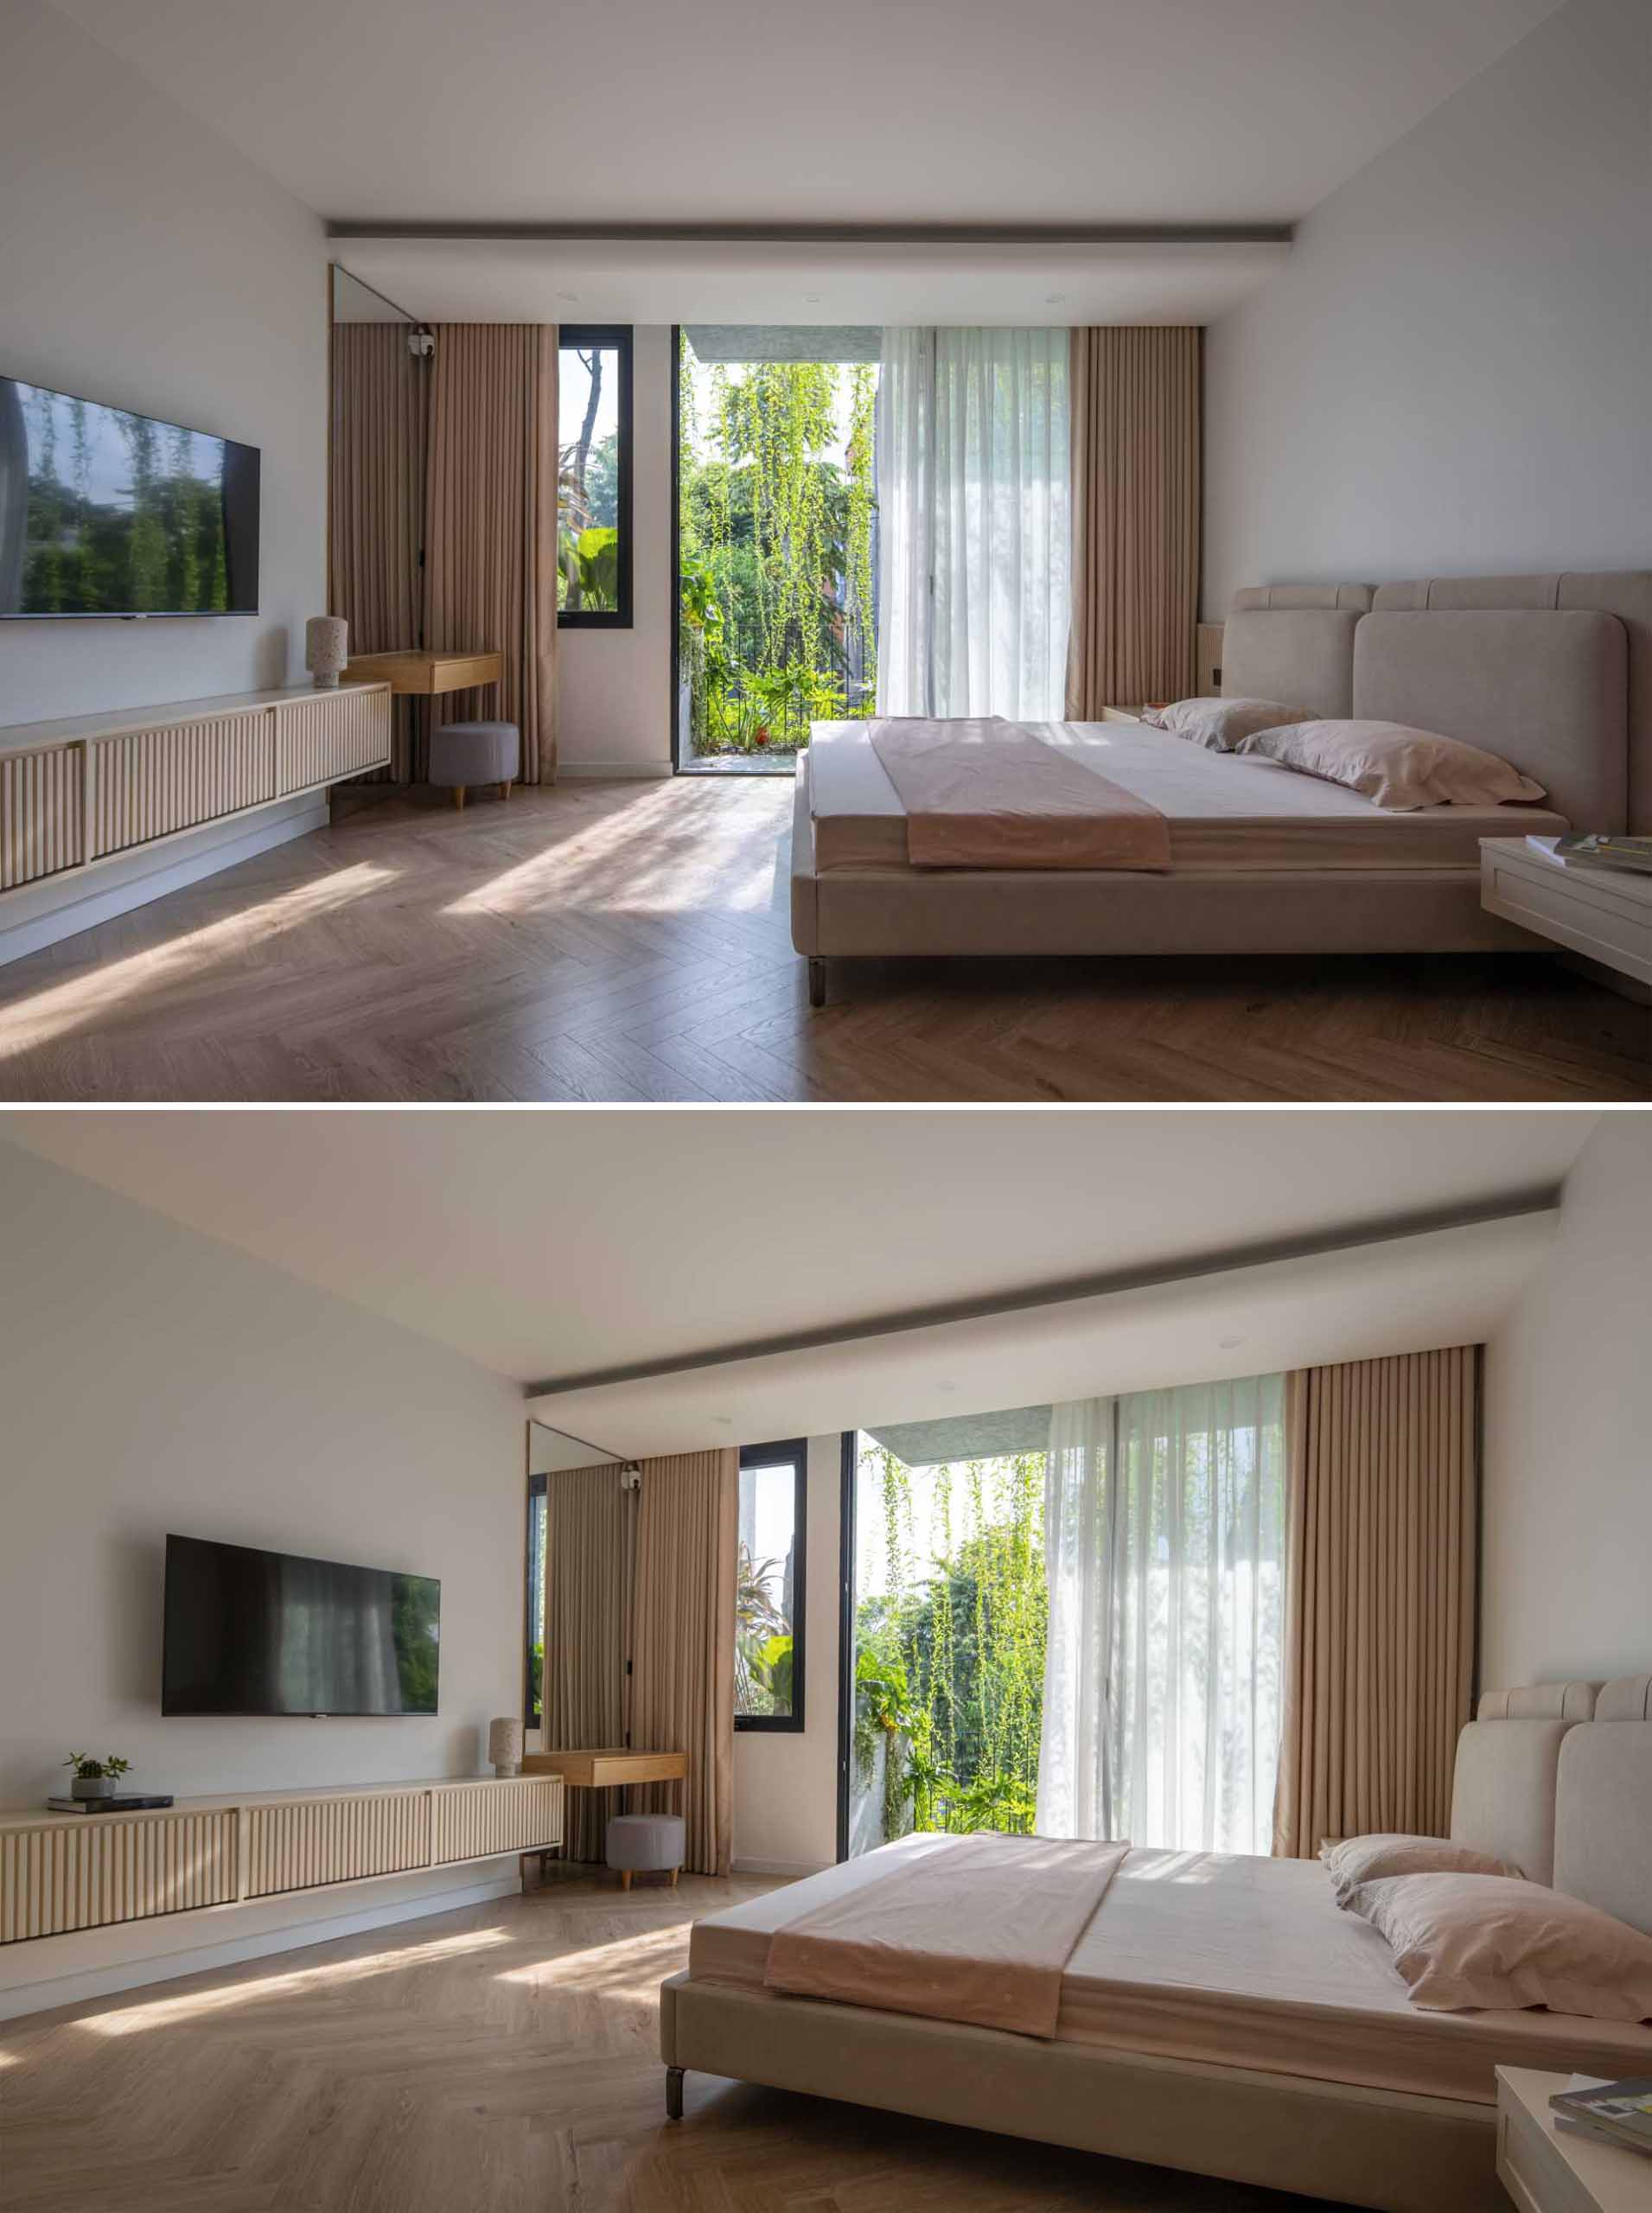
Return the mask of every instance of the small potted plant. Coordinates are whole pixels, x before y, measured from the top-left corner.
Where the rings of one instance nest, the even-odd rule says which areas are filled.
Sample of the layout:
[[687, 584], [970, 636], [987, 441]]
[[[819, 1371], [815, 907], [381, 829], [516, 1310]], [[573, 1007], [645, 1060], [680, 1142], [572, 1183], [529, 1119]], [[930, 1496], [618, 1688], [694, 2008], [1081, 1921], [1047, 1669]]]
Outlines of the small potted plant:
[[117, 1756], [105, 1756], [101, 1759], [83, 1755], [73, 1755], [64, 1763], [73, 1770], [71, 1795], [78, 1800], [92, 1801], [112, 1797], [115, 1795], [119, 1779], [130, 1770], [131, 1763]]

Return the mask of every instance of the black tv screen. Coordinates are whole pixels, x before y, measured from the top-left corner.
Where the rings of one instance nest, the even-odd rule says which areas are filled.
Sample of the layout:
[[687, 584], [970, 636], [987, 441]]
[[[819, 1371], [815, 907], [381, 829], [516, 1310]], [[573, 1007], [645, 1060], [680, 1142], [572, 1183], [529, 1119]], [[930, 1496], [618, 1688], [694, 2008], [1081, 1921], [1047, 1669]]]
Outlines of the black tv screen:
[[0, 615], [8, 618], [255, 615], [258, 609], [259, 449], [19, 380], [0, 377]]
[[433, 1578], [174, 1535], [167, 1537], [162, 1712], [168, 1715], [434, 1716], [437, 1710], [440, 1582]]

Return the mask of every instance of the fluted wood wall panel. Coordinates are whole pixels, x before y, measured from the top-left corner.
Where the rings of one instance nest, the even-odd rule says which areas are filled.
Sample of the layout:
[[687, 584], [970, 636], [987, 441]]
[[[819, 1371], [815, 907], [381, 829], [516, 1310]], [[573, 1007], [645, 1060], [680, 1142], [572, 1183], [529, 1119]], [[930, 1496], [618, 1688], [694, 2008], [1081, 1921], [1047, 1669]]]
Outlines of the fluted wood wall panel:
[[254, 1807], [249, 1811], [248, 1897], [417, 1869], [430, 1864], [431, 1808], [428, 1791], [376, 1793]]
[[561, 1841], [564, 1783], [557, 1777], [501, 1782], [483, 1789], [447, 1789], [436, 1792], [436, 1860], [442, 1863], [533, 1848]]
[[91, 746], [92, 856], [105, 856], [275, 798], [271, 721], [266, 710], [127, 733]]
[[84, 858], [84, 755], [80, 749], [61, 748], [55, 750], [0, 757], [0, 890], [10, 889], [79, 864]]
[[231, 1809], [125, 1821], [104, 1815], [85, 1815], [79, 1824], [0, 1832], [0, 1943], [53, 1935], [231, 1902], [236, 1897], [236, 1813]]
[[281, 709], [277, 713], [276, 790], [280, 795], [389, 762], [392, 735], [392, 697], [388, 692], [327, 693]]

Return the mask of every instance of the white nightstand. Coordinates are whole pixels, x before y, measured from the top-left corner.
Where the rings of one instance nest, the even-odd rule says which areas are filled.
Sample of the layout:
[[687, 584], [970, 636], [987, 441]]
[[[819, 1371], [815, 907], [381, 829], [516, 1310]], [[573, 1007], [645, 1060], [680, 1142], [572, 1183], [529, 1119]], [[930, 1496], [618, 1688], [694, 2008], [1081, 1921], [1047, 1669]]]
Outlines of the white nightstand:
[[1521, 2213], [1648, 2213], [1652, 2205], [1652, 2158], [1555, 2127], [1547, 2105], [1550, 2095], [1570, 2086], [1571, 2076], [1500, 2067], [1496, 2070], [1498, 2088], [1497, 2174]]
[[1524, 838], [1480, 840], [1483, 908], [1571, 950], [1628, 980], [1620, 988], [1642, 1003], [1652, 1002], [1652, 877], [1629, 871], [1563, 864], [1534, 848]]

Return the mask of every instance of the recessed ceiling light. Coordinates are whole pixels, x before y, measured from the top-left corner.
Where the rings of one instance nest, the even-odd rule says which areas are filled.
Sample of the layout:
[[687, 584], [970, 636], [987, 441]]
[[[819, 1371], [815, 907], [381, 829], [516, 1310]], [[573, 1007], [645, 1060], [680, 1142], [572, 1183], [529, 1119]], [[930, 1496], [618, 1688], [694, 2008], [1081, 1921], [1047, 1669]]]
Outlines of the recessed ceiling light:
[[813, 304], [819, 303], [822, 296], [817, 292], [812, 292], [803, 296], [805, 303]]
[[564, 290], [557, 292], [557, 297], [560, 300], [577, 304], [578, 296], [572, 291]]
[[1045, 296], [1045, 303], [1053, 305], [1064, 303], [1066, 297], [1065, 293], [1057, 291]]
[[1238, 1348], [1245, 1341], [1241, 1336], [1228, 1336], [1218, 1340], [1218, 1348], [1223, 1349], [1231, 1349]]

